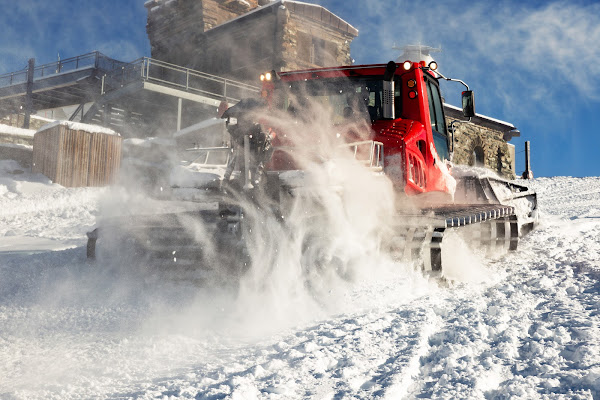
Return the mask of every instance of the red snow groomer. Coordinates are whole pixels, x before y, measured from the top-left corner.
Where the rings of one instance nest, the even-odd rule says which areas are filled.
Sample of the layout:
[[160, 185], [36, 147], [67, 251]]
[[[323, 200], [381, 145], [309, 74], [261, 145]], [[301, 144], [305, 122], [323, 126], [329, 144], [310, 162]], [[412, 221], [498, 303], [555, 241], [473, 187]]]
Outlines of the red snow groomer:
[[[404, 255], [422, 255], [423, 248], [429, 249], [429, 255], [422, 257], [425, 270], [441, 270], [441, 244], [446, 230], [450, 228], [466, 228], [478, 231], [481, 245], [516, 249], [519, 237], [532, 229], [537, 219], [537, 201], [535, 192], [522, 185], [496, 177], [493, 173], [486, 173], [462, 167], [455, 177], [450, 172], [454, 138], [446, 123], [439, 83], [440, 79], [462, 83], [467, 88], [462, 93], [463, 116], [469, 119], [475, 116], [474, 94], [463, 81], [444, 77], [437, 70], [437, 63], [413, 62], [407, 61], [400, 65], [394, 62], [381, 65], [361, 65], [264, 74], [260, 77], [263, 83], [262, 94], [271, 109], [286, 110], [295, 116], [312, 116], [317, 109], [326, 109], [332, 116], [333, 124], [342, 127], [346, 124], [353, 126], [349, 132], [340, 127], [342, 146], [350, 147], [373, 171], [382, 171], [393, 183], [402, 200], [397, 202], [397, 221], [392, 246], [399, 246]], [[297, 168], [288, 146], [310, 146], [310, 141], [298, 142], [276, 134], [272, 144], [275, 150], [267, 169], [278, 171]]]
[[[495, 248], [516, 249], [519, 238], [533, 227], [537, 216], [536, 193], [524, 186], [492, 175], [460, 168], [460, 174], [450, 170], [454, 139], [447, 126], [438, 80], [443, 79], [460, 82], [468, 88], [461, 94], [464, 118], [475, 117], [474, 94], [463, 81], [446, 78], [437, 71], [437, 64], [407, 61], [400, 65], [392, 61], [387, 64], [336, 67], [284, 72], [270, 72], [261, 76], [262, 86], [260, 98], [243, 100], [223, 113], [231, 136], [224, 176], [215, 179], [203, 192], [203, 210], [196, 213], [168, 214], [170, 237], [186, 237], [186, 224], [172, 222], [196, 216], [205, 222], [216, 241], [231, 246], [232, 240], [243, 243], [249, 239], [248, 223], [256, 208], [284, 217], [295, 198], [306, 194], [307, 186], [316, 184], [305, 176], [311, 165], [324, 164], [336, 157], [336, 149], [342, 149], [372, 173], [373, 179], [388, 179], [398, 196], [393, 205], [395, 213], [380, 244], [399, 256], [421, 259], [425, 270], [438, 271], [442, 268], [442, 243], [447, 230], [469, 231], [470, 243], [475, 237], [480, 245]], [[188, 232], [184, 247], [171, 243], [167, 246], [148, 236], [147, 231], [165, 232], [159, 219], [148, 223], [137, 221], [129, 225], [140, 229], [132, 229], [125, 234], [131, 240], [148, 243], [144, 250], [158, 252], [203, 253]], [[94, 255], [100, 227], [89, 239], [88, 254]]]

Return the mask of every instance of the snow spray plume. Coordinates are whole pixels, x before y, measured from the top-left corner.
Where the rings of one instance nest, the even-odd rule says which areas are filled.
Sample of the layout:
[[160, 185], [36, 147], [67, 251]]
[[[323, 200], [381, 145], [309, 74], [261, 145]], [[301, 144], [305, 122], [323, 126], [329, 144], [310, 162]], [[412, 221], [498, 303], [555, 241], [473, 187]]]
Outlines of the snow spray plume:
[[[386, 267], [393, 265], [396, 274], [402, 274], [403, 266], [396, 264], [385, 254], [379, 251], [380, 235], [392, 228], [388, 225], [393, 221], [395, 194], [390, 180], [355, 158], [354, 149], [348, 142], [359, 142], [371, 139], [370, 125], [364, 119], [335, 125], [333, 112], [316, 101], [308, 101], [304, 97], [302, 107], [293, 114], [288, 111], [274, 111], [254, 117], [266, 126], [272, 127], [280, 140], [285, 142], [286, 154], [299, 169], [280, 173], [280, 179], [289, 189], [290, 195], [280, 201], [286, 205], [281, 216], [263, 212], [271, 206], [265, 198], [261, 208], [242, 200], [245, 215], [245, 234], [250, 266], [241, 279], [236, 310], [238, 317], [248, 322], [252, 320], [256, 329], [270, 325], [298, 323], [326, 313], [337, 312], [367, 305], [354, 303], [349, 295], [356, 286], [382, 277]], [[291, 96], [290, 103], [300, 103], [299, 99]]]

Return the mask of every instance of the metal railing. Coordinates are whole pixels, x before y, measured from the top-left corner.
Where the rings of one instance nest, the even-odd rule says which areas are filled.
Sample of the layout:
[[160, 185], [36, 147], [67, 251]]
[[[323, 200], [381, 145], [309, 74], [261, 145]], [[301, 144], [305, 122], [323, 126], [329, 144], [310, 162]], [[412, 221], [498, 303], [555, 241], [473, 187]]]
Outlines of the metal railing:
[[[37, 66], [34, 69], [34, 81], [67, 72], [71, 72], [88, 68], [96, 68], [102, 71], [110, 71], [127, 64], [123, 62], [110, 58], [97, 51]], [[27, 77], [28, 69], [26, 68], [23, 70], [0, 75], [0, 87], [5, 87], [18, 84], [22, 84], [27, 82]]]
[[244, 83], [205, 73], [154, 59], [144, 57], [106, 73], [104, 77], [103, 93], [119, 88], [138, 80], [152, 82], [197, 94], [234, 102], [246, 97], [254, 97], [260, 91], [258, 87]]
[[232, 152], [230, 147], [222, 147], [203, 147], [190, 148], [185, 150], [189, 164], [199, 164], [208, 167], [225, 167], [227, 164], [230, 156]]
[[382, 171], [384, 163], [383, 143], [371, 140], [355, 142], [342, 145], [342, 147], [349, 147], [353, 153], [355, 159], [367, 167], [376, 171]]

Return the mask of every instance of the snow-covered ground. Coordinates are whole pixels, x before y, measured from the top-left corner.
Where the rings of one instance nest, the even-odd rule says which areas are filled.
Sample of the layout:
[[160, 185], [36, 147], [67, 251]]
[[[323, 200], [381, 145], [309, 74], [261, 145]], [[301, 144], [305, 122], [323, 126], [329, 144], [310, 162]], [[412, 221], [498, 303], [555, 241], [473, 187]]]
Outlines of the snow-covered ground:
[[455, 281], [449, 285], [424, 276], [409, 264], [398, 262], [379, 263], [363, 261], [362, 270], [351, 283], [325, 279], [316, 296], [276, 289], [293, 287], [282, 281], [248, 285], [235, 295], [224, 288], [202, 288], [180, 281], [143, 280], [85, 261], [85, 233], [93, 227], [109, 188], [70, 189], [49, 183], [42, 175], [33, 175], [14, 162], [0, 160], [0, 399], [168, 398], [241, 399], [443, 398], [448, 399], [592, 399], [600, 397], [600, 178], [541, 178], [530, 183], [538, 192], [542, 219], [540, 227], [520, 242], [520, 250], [492, 260], [466, 249], [460, 240], [449, 238], [444, 256]]

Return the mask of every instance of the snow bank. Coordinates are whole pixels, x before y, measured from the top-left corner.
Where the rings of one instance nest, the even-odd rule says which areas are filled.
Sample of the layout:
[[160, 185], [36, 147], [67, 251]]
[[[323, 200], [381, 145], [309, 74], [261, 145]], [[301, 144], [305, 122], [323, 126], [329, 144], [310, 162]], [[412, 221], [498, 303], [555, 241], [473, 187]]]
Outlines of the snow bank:
[[0, 124], [0, 135], [3, 134], [32, 138], [34, 135], [36, 131], [35, 130], [18, 128], [2, 124]]
[[18, 144], [6, 143], [0, 143], [0, 147], [10, 148], [17, 149], [30, 150], [32, 151], [33, 150], [33, 146], [31, 145], [22, 144], [16, 143]]

